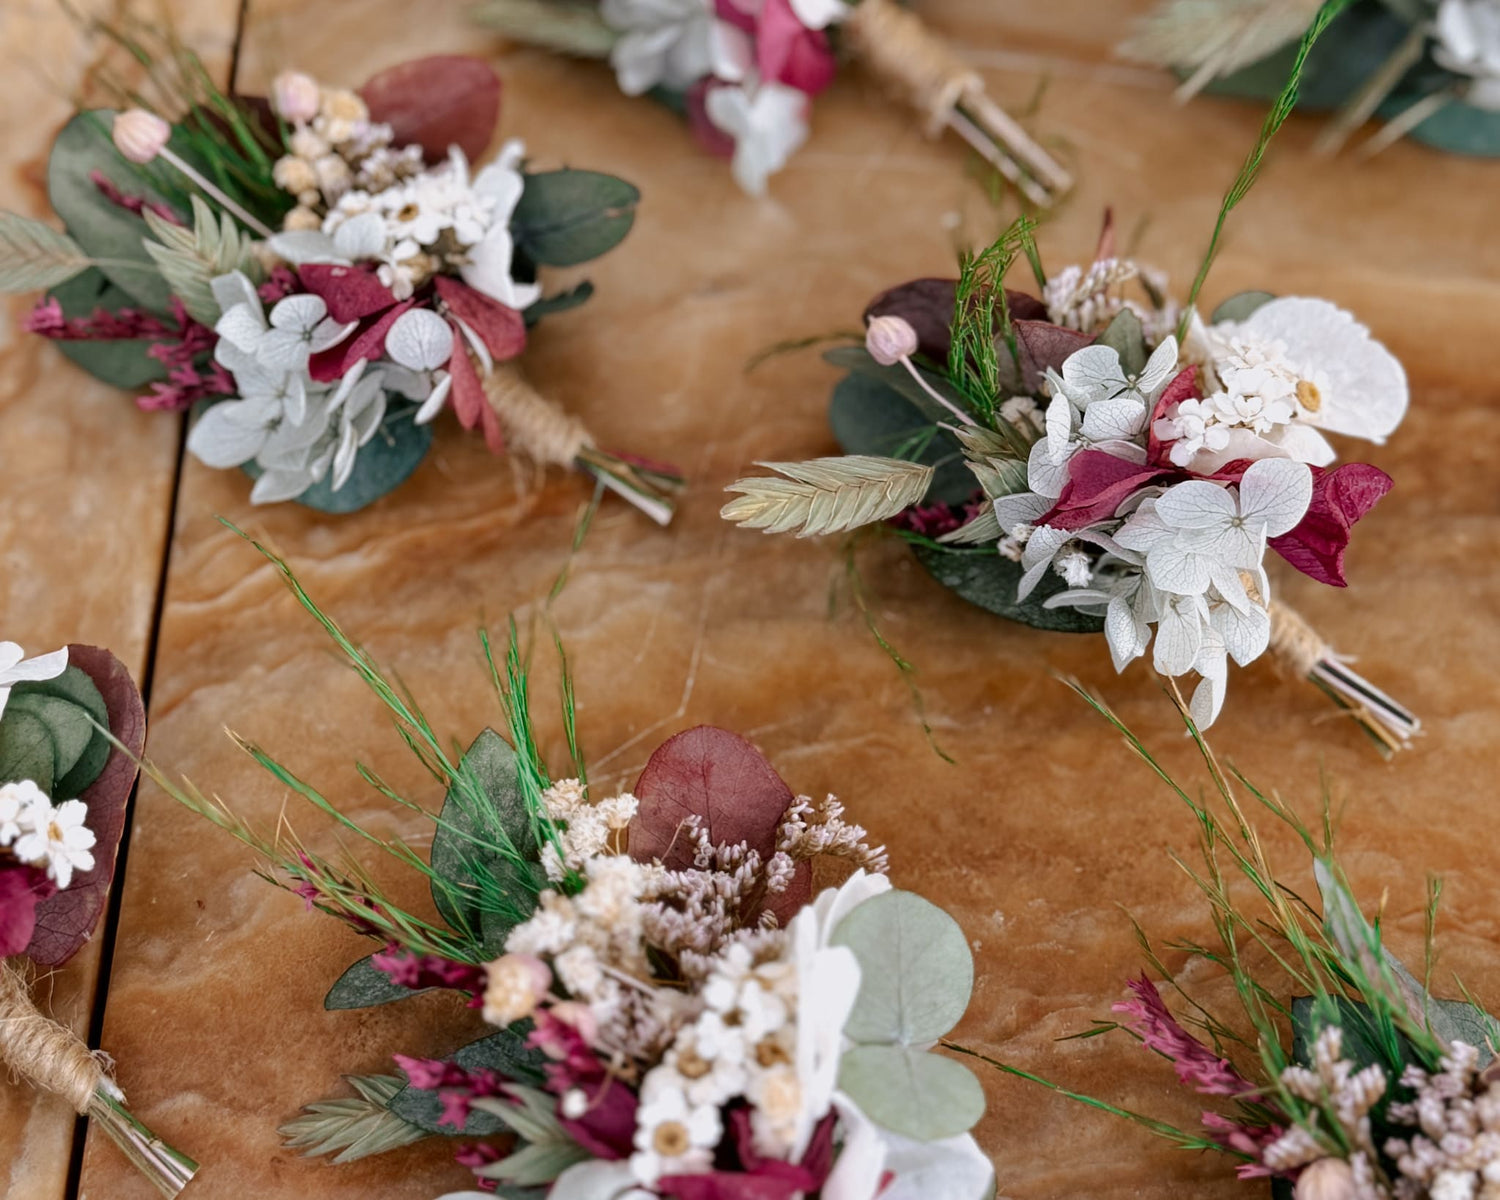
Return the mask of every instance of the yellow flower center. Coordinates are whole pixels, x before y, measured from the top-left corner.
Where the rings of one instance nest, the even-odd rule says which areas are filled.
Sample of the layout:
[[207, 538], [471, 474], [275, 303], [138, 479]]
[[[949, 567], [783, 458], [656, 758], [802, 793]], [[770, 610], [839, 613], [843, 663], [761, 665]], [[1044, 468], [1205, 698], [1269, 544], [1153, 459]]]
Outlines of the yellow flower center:
[[687, 1128], [681, 1122], [669, 1121], [661, 1123], [654, 1131], [652, 1141], [653, 1149], [659, 1154], [665, 1157], [680, 1157], [690, 1149], [691, 1144]]
[[1315, 384], [1308, 380], [1298, 380], [1296, 387], [1296, 396], [1300, 405], [1309, 412], [1315, 413], [1320, 410], [1322, 403], [1321, 392]]

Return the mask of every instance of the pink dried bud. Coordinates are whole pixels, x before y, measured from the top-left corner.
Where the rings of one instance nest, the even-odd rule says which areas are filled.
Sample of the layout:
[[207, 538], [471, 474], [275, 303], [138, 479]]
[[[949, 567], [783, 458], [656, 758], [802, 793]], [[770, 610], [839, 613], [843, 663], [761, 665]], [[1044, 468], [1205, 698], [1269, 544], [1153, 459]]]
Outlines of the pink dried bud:
[[318, 84], [311, 76], [300, 72], [288, 71], [277, 74], [272, 84], [272, 101], [276, 112], [286, 120], [295, 123], [309, 122], [317, 115], [320, 105], [320, 89]]
[[1346, 1160], [1326, 1157], [1313, 1162], [1302, 1171], [1297, 1181], [1294, 1194], [1295, 1200], [1355, 1200], [1358, 1191], [1351, 1166]]
[[519, 954], [506, 954], [486, 967], [487, 986], [484, 994], [483, 1015], [490, 1023], [503, 1027], [530, 1016], [549, 991], [552, 981], [552, 973], [546, 964], [534, 956]]
[[891, 366], [909, 357], [917, 351], [919, 345], [918, 336], [913, 326], [902, 317], [891, 315], [872, 317], [868, 324], [866, 336], [866, 348], [878, 364], [885, 366]]
[[556, 1019], [574, 1029], [586, 1044], [592, 1046], [596, 1043], [598, 1032], [598, 1023], [593, 1011], [585, 1004], [574, 1001], [565, 1001], [551, 1005], [549, 1011]]
[[164, 149], [171, 134], [171, 126], [159, 116], [141, 109], [133, 109], [117, 115], [113, 121], [112, 136], [115, 146], [124, 157], [134, 163], [145, 165], [153, 161]]

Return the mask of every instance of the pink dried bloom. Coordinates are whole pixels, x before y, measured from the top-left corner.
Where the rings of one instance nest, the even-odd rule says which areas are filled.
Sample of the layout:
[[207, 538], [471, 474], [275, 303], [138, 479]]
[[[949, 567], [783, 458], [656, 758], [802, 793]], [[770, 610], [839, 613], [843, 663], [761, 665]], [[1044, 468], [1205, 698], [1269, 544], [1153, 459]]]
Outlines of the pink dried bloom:
[[140, 215], [143, 211], [149, 211], [173, 225], [184, 226], [185, 222], [167, 205], [143, 196], [131, 196], [121, 191], [98, 168], [89, 172], [89, 180], [109, 202], [133, 214]]
[[935, 539], [967, 524], [979, 514], [988, 502], [981, 496], [959, 505], [939, 504], [911, 507], [890, 520], [892, 526], [921, 536]]
[[305, 290], [302, 286], [296, 274], [289, 268], [283, 265], [277, 265], [257, 288], [257, 294], [264, 303], [271, 305], [291, 294]]
[[1141, 1038], [1145, 1046], [1172, 1060], [1180, 1080], [1202, 1094], [1229, 1096], [1252, 1101], [1259, 1097], [1258, 1089], [1235, 1070], [1230, 1062], [1214, 1053], [1185, 1030], [1169, 1012], [1159, 992], [1145, 974], [1127, 984], [1137, 999], [1115, 1004], [1112, 1011], [1131, 1017], [1130, 1026]]
[[371, 956], [371, 965], [386, 975], [397, 985], [415, 990], [437, 987], [470, 993], [469, 1008], [481, 1006], [485, 983], [485, 969], [431, 955], [420, 955], [390, 944], [386, 949]]
[[472, 1071], [451, 1062], [394, 1055], [394, 1060], [415, 1088], [439, 1093], [443, 1111], [438, 1124], [462, 1129], [467, 1121], [473, 1101], [482, 1098], [502, 1098], [513, 1101], [504, 1078], [496, 1072], [482, 1069]]

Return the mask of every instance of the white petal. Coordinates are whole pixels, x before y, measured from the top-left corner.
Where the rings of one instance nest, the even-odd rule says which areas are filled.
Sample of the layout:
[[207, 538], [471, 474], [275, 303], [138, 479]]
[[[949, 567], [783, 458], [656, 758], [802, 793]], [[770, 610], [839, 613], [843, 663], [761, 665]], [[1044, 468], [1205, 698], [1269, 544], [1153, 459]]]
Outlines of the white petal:
[[1221, 711], [1227, 688], [1227, 680], [1219, 677], [1204, 676], [1195, 689], [1190, 702], [1189, 711], [1195, 725], [1200, 731], [1205, 730], [1212, 726]]
[[[1325, 467], [1334, 462], [1337, 456], [1335, 449], [1318, 430], [1309, 425], [1295, 421], [1289, 424], [1274, 429], [1265, 435], [1265, 441], [1277, 447], [1286, 457], [1314, 466]], [[1243, 456], [1259, 458], [1263, 455]]]
[[1127, 383], [1117, 351], [1108, 346], [1093, 344], [1074, 351], [1062, 364], [1062, 376], [1069, 388], [1085, 394], [1089, 400], [1116, 395], [1126, 387]]
[[970, 1135], [930, 1142], [921, 1142], [887, 1133], [884, 1137], [889, 1149], [884, 1166], [894, 1177], [886, 1188], [878, 1192], [879, 1200], [979, 1200], [990, 1194], [994, 1172], [990, 1161]]
[[418, 424], [426, 424], [435, 418], [442, 410], [447, 400], [453, 382], [450, 374], [445, 372], [440, 375], [435, 386], [428, 395], [415, 415], [413, 420]]
[[343, 427], [332, 463], [332, 490], [336, 491], [342, 488], [352, 473], [355, 464], [358, 447], [358, 440], [356, 432], [351, 422]]
[[340, 252], [334, 240], [319, 231], [296, 231], [273, 235], [268, 242], [269, 248], [277, 255], [293, 265], [300, 265], [308, 263], [343, 263], [347, 261]]
[[1233, 497], [1225, 486], [1204, 480], [1191, 480], [1168, 489], [1156, 500], [1156, 514], [1169, 527], [1180, 529], [1213, 529], [1238, 515]]
[[341, 258], [349, 261], [377, 258], [383, 255], [388, 245], [384, 219], [377, 212], [365, 212], [345, 221], [335, 230], [332, 241], [333, 251]]
[[1146, 569], [1152, 583], [1161, 590], [1183, 596], [1198, 596], [1205, 593], [1211, 581], [1209, 563], [1206, 556], [1187, 547], [1177, 538], [1160, 542], [1147, 553]]
[[1307, 512], [1312, 496], [1312, 477], [1310, 468], [1306, 464], [1287, 459], [1263, 459], [1252, 464], [1245, 472], [1239, 486], [1240, 512], [1246, 520], [1263, 523], [1269, 537], [1280, 536], [1295, 527]]
[[293, 294], [282, 299], [272, 308], [269, 319], [272, 326], [277, 329], [310, 332], [327, 315], [327, 304], [321, 297], [311, 294]]
[[799, 22], [809, 29], [818, 30], [846, 19], [852, 7], [843, 0], [791, 0], [791, 7]]
[[1209, 564], [1211, 580], [1214, 587], [1226, 604], [1241, 611], [1248, 611], [1252, 604], [1241, 578], [1238, 569], [1212, 559]]
[[1171, 677], [1182, 675], [1193, 668], [1203, 642], [1203, 622], [1200, 613], [1188, 598], [1176, 597], [1167, 607], [1158, 623], [1155, 640], [1154, 665], [1158, 673]]
[[1121, 547], [1140, 553], [1147, 553], [1156, 546], [1175, 537], [1175, 533], [1165, 525], [1153, 510], [1137, 510], [1114, 535], [1114, 539]]
[[1161, 390], [1174, 374], [1178, 359], [1178, 345], [1175, 336], [1169, 335], [1153, 352], [1145, 365], [1137, 382], [1137, 389], [1149, 399], [1155, 399], [1155, 394]]
[[1135, 438], [1144, 430], [1149, 414], [1145, 406], [1129, 396], [1122, 396], [1117, 398], [1096, 400], [1085, 409], [1082, 422], [1082, 433], [1085, 440], [1091, 443], [1098, 443], [1116, 439], [1124, 441]]
[[1069, 478], [1068, 463], [1069, 455], [1057, 462], [1053, 461], [1046, 439], [1041, 439], [1033, 445], [1028, 460], [1028, 486], [1032, 492], [1054, 500], [1059, 497]]
[[65, 648], [28, 659], [23, 659], [21, 647], [13, 643], [0, 643], [0, 680], [9, 685], [19, 682], [47, 680], [61, 675], [68, 665], [68, 650]]
[[1045, 418], [1046, 442], [1050, 458], [1054, 464], [1063, 460], [1074, 433], [1074, 407], [1067, 395], [1060, 391], [1052, 399], [1047, 408]]
[[996, 498], [992, 504], [1001, 530], [1007, 533], [1018, 525], [1034, 525], [1040, 517], [1053, 507], [1054, 499], [1031, 492], [1018, 492]]
[[210, 288], [222, 314], [239, 305], [245, 305], [255, 317], [263, 319], [263, 310], [259, 296], [254, 286], [242, 271], [234, 271], [227, 274], [214, 277], [210, 282]]
[[340, 343], [358, 327], [358, 321], [341, 324], [330, 317], [320, 322], [312, 331], [310, 342], [310, 350], [314, 353], [322, 352]]
[[1240, 612], [1227, 605], [1221, 605], [1215, 608], [1211, 616], [1212, 625], [1222, 638], [1228, 652], [1241, 667], [1247, 665], [1266, 651], [1269, 642], [1270, 622], [1266, 610], [1254, 605], [1248, 611]]
[[1111, 653], [1112, 661], [1117, 672], [1122, 672], [1131, 661], [1144, 652], [1140, 628], [1128, 602], [1122, 597], [1116, 596], [1110, 600], [1106, 612], [1104, 629]]
[[510, 307], [520, 310], [530, 306], [540, 295], [540, 284], [519, 284], [512, 279], [513, 240], [506, 226], [497, 224], [491, 228], [482, 241], [470, 249], [468, 262], [460, 268], [461, 277], [468, 285]]
[[350, 424], [354, 431], [359, 445], [364, 446], [371, 440], [379, 429], [387, 408], [386, 393], [382, 390], [377, 390], [372, 399], [350, 418]]
[[299, 373], [305, 371], [310, 354], [310, 345], [301, 332], [293, 329], [273, 328], [265, 333], [256, 347], [257, 359], [266, 370], [274, 374]]
[[210, 467], [225, 468], [237, 466], [254, 458], [264, 445], [269, 433], [269, 422], [275, 419], [275, 411], [260, 401], [228, 400], [212, 405], [195, 424], [187, 440], [187, 449]]
[[308, 471], [292, 471], [271, 469], [265, 471], [256, 481], [250, 496], [252, 504], [264, 504], [292, 500], [306, 490], [315, 482]]
[[1264, 558], [1266, 537], [1265, 526], [1258, 521], [1236, 521], [1213, 529], [1191, 530], [1179, 533], [1179, 541], [1185, 548], [1222, 566], [1240, 569], [1253, 569], [1260, 566]]
[[215, 325], [215, 332], [224, 340], [243, 352], [250, 353], [254, 352], [265, 333], [265, 325], [258, 311], [242, 304], [224, 311]]
[[453, 332], [447, 321], [426, 308], [414, 308], [404, 312], [394, 323], [386, 335], [385, 352], [397, 363], [413, 370], [433, 370], [447, 363], [453, 354]]
[[285, 419], [295, 425], [300, 425], [306, 418], [308, 406], [306, 388], [304, 379], [300, 374], [289, 378], [282, 400]]
[[885, 1134], [866, 1117], [853, 1101], [841, 1094], [834, 1098], [844, 1129], [843, 1144], [832, 1170], [819, 1193], [823, 1200], [871, 1200], [880, 1193], [880, 1184], [885, 1173], [888, 1148]]
[[[635, 1187], [635, 1177], [627, 1161], [589, 1160], [569, 1167], [560, 1174], [547, 1192], [548, 1200], [612, 1200]], [[440, 1198], [440, 1200], [494, 1200], [494, 1193], [462, 1192]]]

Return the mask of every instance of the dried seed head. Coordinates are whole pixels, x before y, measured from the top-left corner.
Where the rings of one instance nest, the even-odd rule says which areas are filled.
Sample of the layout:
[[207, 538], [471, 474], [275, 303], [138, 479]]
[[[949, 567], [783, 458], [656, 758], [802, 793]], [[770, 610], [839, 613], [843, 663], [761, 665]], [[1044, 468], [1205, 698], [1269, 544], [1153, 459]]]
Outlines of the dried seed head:
[[150, 163], [159, 155], [166, 145], [171, 133], [171, 126], [159, 116], [141, 109], [132, 109], [116, 116], [112, 128], [112, 137], [115, 145], [122, 155], [131, 162], [143, 165]]
[[866, 348], [876, 362], [884, 366], [893, 365], [914, 354], [918, 348], [918, 336], [913, 326], [902, 317], [891, 315], [871, 317], [866, 332]]
[[1298, 1179], [1294, 1192], [1295, 1200], [1356, 1200], [1358, 1193], [1353, 1171], [1349, 1163], [1341, 1159], [1326, 1157], [1312, 1163], [1304, 1169]]
[[272, 84], [272, 100], [276, 112], [286, 120], [295, 123], [311, 121], [318, 113], [320, 102], [320, 90], [317, 82], [305, 73], [290, 71], [277, 74]]

